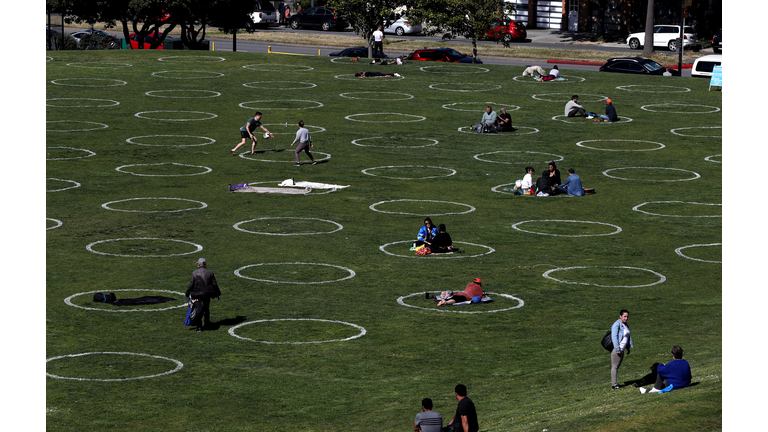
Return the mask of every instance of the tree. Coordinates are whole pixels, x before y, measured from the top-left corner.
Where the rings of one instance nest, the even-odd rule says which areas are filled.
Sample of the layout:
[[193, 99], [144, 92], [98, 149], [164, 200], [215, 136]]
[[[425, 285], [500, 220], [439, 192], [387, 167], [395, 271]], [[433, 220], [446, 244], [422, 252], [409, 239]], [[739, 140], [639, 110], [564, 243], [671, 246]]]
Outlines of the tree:
[[215, 26], [225, 33], [233, 35], [233, 51], [236, 51], [237, 31], [242, 29], [250, 33], [255, 31], [254, 23], [248, 14], [253, 11], [253, 0], [216, 0], [213, 4], [211, 19], [211, 26]]
[[329, 0], [328, 6], [334, 8], [338, 14], [348, 21], [358, 35], [364, 39], [368, 48], [368, 57], [372, 58], [373, 42], [373, 32], [381, 25], [385, 27], [389, 25], [393, 22], [390, 18], [399, 19], [400, 15], [396, 13], [393, 18], [394, 10], [410, 0]]
[[645, 29], [643, 55], [650, 56], [654, 51], [653, 47], [654, 45], [654, 0], [648, 0]]

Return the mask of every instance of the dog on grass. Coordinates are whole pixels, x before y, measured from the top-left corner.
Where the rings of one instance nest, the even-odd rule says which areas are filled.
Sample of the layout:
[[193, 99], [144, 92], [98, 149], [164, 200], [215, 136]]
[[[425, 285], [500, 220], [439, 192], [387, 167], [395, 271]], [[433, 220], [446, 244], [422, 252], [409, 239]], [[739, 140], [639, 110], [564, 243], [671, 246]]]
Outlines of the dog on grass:
[[361, 57], [353, 57], [355, 58], [351, 58], [350, 61], [353, 62], [359, 62], [359, 58]]
[[544, 76], [546, 75], [545, 71], [539, 66], [529, 66], [529, 67], [525, 69], [522, 75], [523, 77], [527, 77]]

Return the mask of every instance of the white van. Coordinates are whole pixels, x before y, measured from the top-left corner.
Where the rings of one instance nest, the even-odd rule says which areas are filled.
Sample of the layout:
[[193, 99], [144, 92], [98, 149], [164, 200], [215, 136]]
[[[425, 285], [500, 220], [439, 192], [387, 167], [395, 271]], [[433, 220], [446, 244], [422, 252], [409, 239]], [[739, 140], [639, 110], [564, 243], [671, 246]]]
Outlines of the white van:
[[704, 77], [708, 78], [712, 76], [713, 70], [715, 66], [721, 66], [722, 54], [710, 54], [696, 59], [692, 67], [691, 72], [691, 77]]
[[258, 27], [266, 27], [272, 24], [278, 24], [278, 19], [277, 12], [271, 1], [265, 0], [255, 0], [254, 3], [253, 12], [249, 15], [254, 24]]

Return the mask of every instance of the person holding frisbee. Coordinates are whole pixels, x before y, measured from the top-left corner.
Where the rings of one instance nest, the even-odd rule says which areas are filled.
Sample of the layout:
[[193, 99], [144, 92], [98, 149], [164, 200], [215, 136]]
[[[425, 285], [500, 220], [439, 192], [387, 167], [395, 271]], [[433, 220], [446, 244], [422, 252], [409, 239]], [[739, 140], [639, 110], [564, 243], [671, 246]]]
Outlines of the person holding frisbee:
[[260, 121], [262, 114], [261, 112], [255, 112], [253, 117], [249, 118], [244, 126], [240, 128], [241, 136], [242, 140], [235, 148], [231, 149], [231, 154], [235, 157], [237, 149], [246, 144], [246, 141], [249, 137], [252, 141], [251, 154], [254, 154], [256, 145], [258, 140], [254, 135], [253, 132], [257, 127], [261, 127], [262, 130], [272, 138], [275, 136], [265, 128]]

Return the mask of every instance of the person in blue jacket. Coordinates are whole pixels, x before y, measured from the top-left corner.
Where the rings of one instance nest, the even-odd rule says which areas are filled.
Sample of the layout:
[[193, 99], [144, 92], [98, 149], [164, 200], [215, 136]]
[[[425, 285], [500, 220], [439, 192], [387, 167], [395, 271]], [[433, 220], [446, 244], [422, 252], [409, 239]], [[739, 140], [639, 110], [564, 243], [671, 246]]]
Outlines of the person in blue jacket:
[[423, 244], [431, 245], [433, 239], [438, 233], [437, 229], [432, 222], [430, 217], [426, 217], [424, 220], [424, 225], [420, 229], [417, 236], [417, 241], [414, 245], [414, 248]]
[[584, 196], [584, 190], [581, 183], [580, 178], [575, 172], [573, 168], [568, 169], [569, 176], [563, 183], [557, 186], [557, 189], [563, 192], [565, 192], [570, 196]]
[[[600, 115], [600, 119], [601, 119], [605, 122], [615, 122], [619, 120], [614, 106], [612, 104], [612, 99], [605, 99], [606, 106], [605, 111], [605, 115]], [[599, 121], [597, 118], [595, 121]]]
[[611, 326], [611, 338], [614, 348], [611, 352], [611, 377], [612, 389], [619, 389], [618, 380], [618, 370], [623, 360], [625, 351], [628, 355], [633, 344], [630, 331], [627, 325], [628, 317], [629, 313], [626, 309], [622, 309], [618, 320]]
[[658, 392], [665, 389], [668, 386], [672, 386], [673, 390], [686, 387], [690, 385], [692, 378], [690, 366], [688, 362], [683, 357], [683, 351], [680, 346], [674, 345], [671, 352], [673, 356], [673, 360], [665, 364], [659, 364], [657, 367], [657, 376], [655, 384], [650, 390], [640, 387], [641, 394]]

